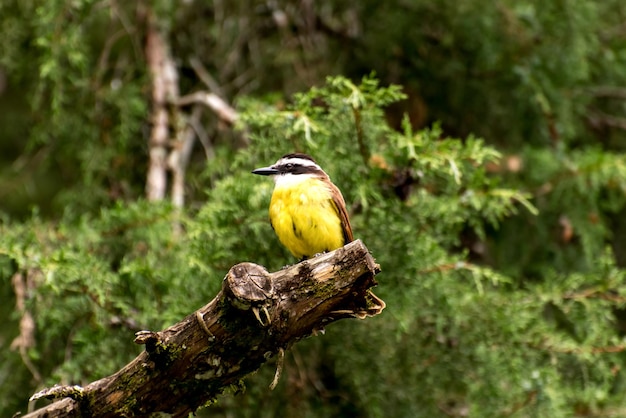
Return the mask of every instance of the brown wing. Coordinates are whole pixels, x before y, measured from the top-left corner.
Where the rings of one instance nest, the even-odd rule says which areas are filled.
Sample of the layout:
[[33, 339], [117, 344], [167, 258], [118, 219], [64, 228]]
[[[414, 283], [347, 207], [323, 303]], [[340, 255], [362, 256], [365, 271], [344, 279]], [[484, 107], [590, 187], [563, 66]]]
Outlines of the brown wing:
[[333, 202], [336, 208], [341, 221], [341, 223], [344, 239], [344, 245], [354, 240], [353, 234], [348, 215], [344, 199], [339, 189], [331, 182], [331, 193], [333, 198]]

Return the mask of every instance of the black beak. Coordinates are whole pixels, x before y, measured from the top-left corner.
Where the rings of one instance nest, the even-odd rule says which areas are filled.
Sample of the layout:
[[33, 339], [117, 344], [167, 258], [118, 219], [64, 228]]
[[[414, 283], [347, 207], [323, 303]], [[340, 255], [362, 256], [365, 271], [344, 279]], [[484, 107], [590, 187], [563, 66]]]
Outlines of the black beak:
[[264, 167], [256, 169], [252, 171], [253, 174], [269, 176], [270, 175], [274, 175], [279, 174], [279, 171], [274, 168], [270, 166], [271, 167]]

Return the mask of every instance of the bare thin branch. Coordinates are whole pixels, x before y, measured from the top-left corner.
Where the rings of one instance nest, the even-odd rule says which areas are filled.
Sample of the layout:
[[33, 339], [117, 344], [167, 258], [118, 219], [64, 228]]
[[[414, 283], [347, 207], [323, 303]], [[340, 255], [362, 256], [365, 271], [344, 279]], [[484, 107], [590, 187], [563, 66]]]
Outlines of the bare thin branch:
[[33, 275], [38, 274], [35, 270], [31, 270], [25, 273], [18, 272], [13, 275], [12, 279], [12, 283], [16, 299], [16, 311], [21, 315], [19, 328], [20, 334], [11, 342], [10, 349], [18, 351], [24, 364], [32, 374], [34, 380], [39, 384], [42, 382], [42, 377], [35, 365], [30, 358], [27, 351], [35, 345], [35, 321], [31, 312], [27, 309], [26, 302], [29, 293], [34, 284], [34, 280]]
[[189, 60], [190, 64], [198, 77], [208, 88], [211, 91], [218, 95], [223, 96], [224, 94], [221, 87], [197, 57], [191, 57]]
[[183, 106], [195, 103], [203, 104], [211, 109], [223, 120], [230, 124], [234, 124], [238, 117], [236, 110], [232, 108], [229, 104], [216, 94], [201, 91], [186, 95], [177, 100], [175, 104], [179, 106]]
[[179, 135], [169, 157], [169, 165], [172, 172], [172, 201], [174, 206], [180, 208], [184, 206], [184, 195], [185, 175], [195, 139], [195, 131], [192, 125], [198, 124], [202, 113], [202, 108], [198, 105], [194, 107], [191, 115], [184, 128], [180, 129], [178, 133]]
[[614, 86], [597, 86], [585, 90], [592, 95], [597, 97], [601, 97], [621, 99], [626, 99], [626, 88], [622, 87]]
[[620, 129], [622, 130], [626, 130], [626, 118], [611, 115], [601, 112], [592, 112], [587, 115], [587, 118], [592, 126], [597, 127], [607, 127]]

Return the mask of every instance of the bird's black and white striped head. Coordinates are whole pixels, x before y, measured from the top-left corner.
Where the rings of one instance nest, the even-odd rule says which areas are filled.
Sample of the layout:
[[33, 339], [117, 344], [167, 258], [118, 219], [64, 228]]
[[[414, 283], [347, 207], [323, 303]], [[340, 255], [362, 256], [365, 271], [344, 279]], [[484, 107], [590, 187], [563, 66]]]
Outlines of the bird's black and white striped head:
[[255, 174], [272, 176], [276, 183], [282, 183], [286, 181], [298, 181], [310, 178], [329, 178], [326, 174], [313, 158], [306, 154], [300, 153], [293, 153], [282, 156], [274, 165], [257, 169], [251, 172]]

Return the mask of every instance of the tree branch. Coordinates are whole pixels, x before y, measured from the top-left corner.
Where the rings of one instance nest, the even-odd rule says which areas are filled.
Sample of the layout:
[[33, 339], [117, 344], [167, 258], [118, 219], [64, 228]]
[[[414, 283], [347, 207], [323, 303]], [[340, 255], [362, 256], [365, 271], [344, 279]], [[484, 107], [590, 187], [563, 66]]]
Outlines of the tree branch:
[[339, 319], [351, 317], [362, 318], [377, 315], [384, 309], [385, 303], [368, 290], [377, 284], [374, 277], [380, 270], [362, 242], [357, 240], [338, 250], [318, 256], [274, 273], [268, 273], [263, 267], [250, 263], [241, 263], [232, 267], [223, 282], [222, 289], [213, 301], [180, 322], [160, 332], [144, 331], [137, 333], [136, 343], [145, 344], [145, 350], [137, 358], [113, 375], [94, 382], [83, 388], [74, 386], [51, 388], [34, 395], [32, 399], [66, 397], [23, 417], [95, 417], [167, 415], [173, 417], [184, 417], [209, 402], [231, 385], [238, 385], [244, 377], [260, 368], [267, 360], [289, 348], [296, 342], [321, 330], [327, 325]]
[[626, 88], [621, 87], [617, 86], [595, 86], [597, 87], [588, 88], [586, 91], [592, 95], [598, 97], [609, 98], [622, 99], [626, 99]]
[[183, 106], [191, 104], [198, 103], [205, 105], [215, 112], [220, 119], [231, 125], [234, 124], [238, 117], [236, 110], [232, 108], [229, 104], [216, 94], [202, 91], [198, 91], [184, 96], [178, 99], [175, 104], [179, 106]]
[[596, 111], [590, 111], [587, 115], [587, 119], [593, 127], [606, 127], [615, 128], [623, 130], [626, 130], [626, 118], [610, 115], [602, 112]]
[[[185, 122], [185, 127], [177, 130], [177, 137], [168, 158], [168, 162], [172, 175], [172, 188], [171, 186], [172, 201], [175, 207], [180, 208], [184, 207], [185, 189], [185, 175], [191, 155], [196, 134], [194, 127], [200, 125], [200, 120], [202, 113], [202, 107], [196, 105]], [[181, 114], [179, 117], [181, 119], [185, 117]]]
[[18, 271], [13, 275], [11, 280], [15, 294], [16, 300], [16, 310], [20, 315], [20, 326], [19, 324], [20, 334], [11, 342], [10, 349], [19, 351], [22, 360], [31, 373], [35, 381], [39, 384], [43, 381], [41, 375], [29, 357], [28, 352], [35, 344], [35, 331], [36, 329], [35, 320], [31, 312], [27, 307], [27, 300], [29, 294], [35, 286], [33, 277], [41, 273], [37, 270], [33, 269], [29, 269], [24, 273]]

